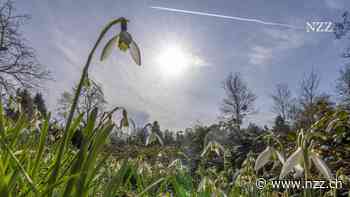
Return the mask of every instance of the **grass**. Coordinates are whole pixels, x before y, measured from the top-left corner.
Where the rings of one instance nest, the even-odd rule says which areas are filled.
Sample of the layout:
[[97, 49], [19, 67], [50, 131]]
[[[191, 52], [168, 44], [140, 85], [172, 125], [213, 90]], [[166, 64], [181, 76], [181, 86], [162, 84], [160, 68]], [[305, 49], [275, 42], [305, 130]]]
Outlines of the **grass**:
[[[0, 196], [93, 196], [202, 196], [271, 196], [282, 195], [287, 196], [296, 192], [276, 191], [268, 187], [264, 190], [258, 190], [254, 184], [258, 176], [254, 168], [256, 155], [249, 154], [239, 171], [236, 180], [231, 180], [234, 173], [229, 166], [222, 170], [212, 167], [200, 166], [195, 175], [191, 175], [190, 170], [181, 163], [185, 158], [179, 159], [181, 154], [176, 153], [177, 149], [169, 147], [165, 148], [157, 145], [145, 147], [126, 145], [127, 149], [118, 153], [111, 152], [111, 145], [105, 145], [109, 134], [115, 125], [111, 120], [106, 120], [100, 124], [97, 120], [97, 111], [91, 113], [87, 125], [83, 127], [83, 142], [81, 148], [77, 149], [69, 143], [74, 133], [80, 125], [82, 115], [75, 118], [69, 131], [66, 144], [63, 137], [53, 143], [49, 141], [49, 117], [42, 120], [39, 132], [35, 131], [35, 127], [22, 114], [16, 121], [5, 116], [1, 104], [0, 111], [1, 148], [0, 153]], [[215, 143], [210, 143], [203, 151], [206, 158], [217, 154], [216, 146], [222, 151], [223, 147]], [[152, 163], [147, 160], [146, 156], [151, 154], [155, 159]], [[314, 191], [309, 195], [316, 196], [321, 193]], [[164, 159], [168, 153], [174, 159]], [[61, 153], [62, 143], [65, 147]], [[59, 163], [59, 169], [54, 168]], [[127, 152], [134, 152], [128, 156]], [[322, 195], [327, 195], [324, 191]], [[56, 178], [52, 179], [53, 174]]]

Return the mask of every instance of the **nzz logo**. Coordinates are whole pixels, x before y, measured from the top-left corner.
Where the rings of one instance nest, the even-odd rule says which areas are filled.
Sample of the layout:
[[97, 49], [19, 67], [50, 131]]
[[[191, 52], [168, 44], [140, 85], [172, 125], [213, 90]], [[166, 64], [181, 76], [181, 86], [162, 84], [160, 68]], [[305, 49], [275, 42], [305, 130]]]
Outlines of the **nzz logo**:
[[330, 32], [334, 32], [334, 23], [332, 22], [326, 22], [314, 21], [312, 22], [306, 22], [306, 31], [309, 32], [324, 32], [328, 33]]

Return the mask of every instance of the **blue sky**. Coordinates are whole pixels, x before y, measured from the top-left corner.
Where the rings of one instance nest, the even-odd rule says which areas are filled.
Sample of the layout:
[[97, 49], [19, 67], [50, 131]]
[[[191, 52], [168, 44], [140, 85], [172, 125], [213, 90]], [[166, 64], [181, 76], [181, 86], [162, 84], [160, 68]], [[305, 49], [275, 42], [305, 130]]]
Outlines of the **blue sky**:
[[[28, 0], [16, 2], [18, 12], [31, 14], [32, 18], [23, 28], [23, 32], [30, 45], [36, 49], [40, 62], [49, 68], [55, 80], [43, 83], [49, 107], [52, 111], [56, 108], [57, 100], [62, 92], [69, 89], [77, 82], [88, 53], [96, 39], [100, 30], [109, 20], [122, 16], [130, 19], [129, 30], [139, 45], [142, 51], [143, 67], [136, 67], [128, 55], [116, 51], [110, 59], [102, 63], [98, 61], [99, 51], [96, 55], [90, 71], [92, 78], [103, 84], [103, 89], [110, 106], [125, 106], [140, 125], [148, 121], [158, 120], [163, 128], [181, 128], [190, 127], [197, 123], [207, 124], [216, 121], [219, 114], [219, 105], [224, 95], [221, 82], [231, 72], [240, 72], [252, 90], [258, 97], [256, 104], [257, 113], [249, 118], [246, 122], [251, 121], [260, 125], [271, 124], [274, 115], [271, 111], [272, 102], [269, 96], [277, 83], [287, 83], [296, 96], [299, 92], [298, 85], [303, 76], [313, 69], [320, 73], [321, 81], [320, 90], [334, 95], [335, 78], [346, 61], [339, 57], [345, 45], [344, 41], [335, 40], [332, 33], [309, 33], [305, 31], [211, 17], [181, 14], [151, 9], [150, 6], [159, 6], [234, 16], [253, 18], [305, 27], [306, 21], [330, 21], [339, 20], [343, 11], [350, 7], [350, 2], [345, 0], [299, 0], [291, 1], [271, 0], [267, 1], [251, 0], [240, 1], [236, 0], [217, 1], [207, 0], [192, 1], [188, 0], [130, 0], [126, 1], [116, 0], [59, 0]], [[191, 58], [185, 71], [175, 77], [163, 74], [171, 68], [163, 62], [162, 66], [157, 60], [168, 48], [178, 47]], [[120, 30], [115, 28], [115, 33]]]

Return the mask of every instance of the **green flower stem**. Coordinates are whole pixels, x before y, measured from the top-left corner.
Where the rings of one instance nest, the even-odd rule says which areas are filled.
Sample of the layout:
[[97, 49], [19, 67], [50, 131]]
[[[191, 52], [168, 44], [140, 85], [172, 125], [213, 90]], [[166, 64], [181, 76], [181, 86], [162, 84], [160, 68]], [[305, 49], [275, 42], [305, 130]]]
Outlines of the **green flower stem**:
[[117, 19], [112, 21], [108, 24], [105, 27], [100, 34], [99, 37], [94, 46], [89, 54], [87, 61], [83, 69], [80, 81], [79, 82], [73, 101], [70, 111], [67, 121], [65, 129], [65, 134], [68, 132], [71, 122], [73, 118], [74, 114], [79, 98], [83, 85], [85, 78], [88, 74], [88, 70], [90, 66], [91, 61], [96, 50], [99, 44], [105, 35], [111, 27], [127, 19], [123, 18], [119, 18]]
[[[303, 146], [303, 151], [304, 167], [304, 180], [307, 181], [308, 181], [309, 177], [309, 166], [310, 166], [308, 153], [308, 149], [306, 145]], [[310, 191], [309, 187], [308, 189], [307, 187], [304, 191], [304, 195], [305, 197], [309, 197], [311, 196]]]
[[139, 197], [146, 193], [146, 192], [154, 187], [160, 183], [166, 180], [164, 179], [166, 178], [161, 178], [155, 182], [147, 187], [147, 188], [136, 196], [137, 197]]
[[[55, 184], [59, 169], [61, 161], [67, 142], [68, 138], [68, 134], [74, 115], [78, 102], [84, 82], [84, 81], [88, 74], [88, 70], [90, 66], [91, 61], [96, 50], [99, 44], [105, 35], [111, 27], [126, 20], [125, 18], [121, 17], [110, 22], [104, 27], [99, 36], [94, 46], [89, 54], [87, 61], [82, 71], [82, 74], [77, 88], [74, 97], [73, 101], [66, 124], [64, 131], [63, 138], [63, 142], [60, 147], [52, 173], [49, 179], [49, 185]], [[52, 188], [48, 196], [52, 196], [53, 188]]]

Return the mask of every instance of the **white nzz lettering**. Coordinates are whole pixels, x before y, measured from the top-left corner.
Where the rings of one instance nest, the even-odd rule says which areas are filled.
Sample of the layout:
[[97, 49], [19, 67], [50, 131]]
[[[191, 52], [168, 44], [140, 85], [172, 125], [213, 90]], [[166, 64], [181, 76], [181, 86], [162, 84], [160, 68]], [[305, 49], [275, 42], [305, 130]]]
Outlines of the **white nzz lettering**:
[[306, 22], [306, 31], [309, 32], [325, 32], [329, 33], [330, 32], [334, 32], [333, 27], [333, 23], [331, 22], [326, 22], [315, 21], [311, 22]]

